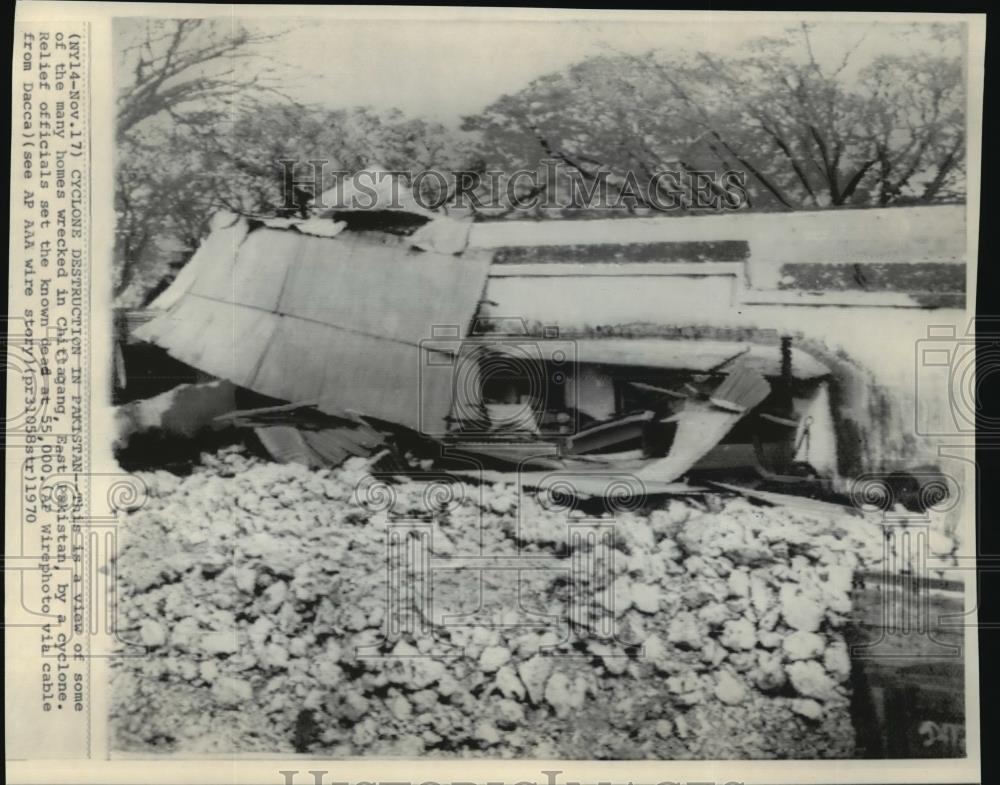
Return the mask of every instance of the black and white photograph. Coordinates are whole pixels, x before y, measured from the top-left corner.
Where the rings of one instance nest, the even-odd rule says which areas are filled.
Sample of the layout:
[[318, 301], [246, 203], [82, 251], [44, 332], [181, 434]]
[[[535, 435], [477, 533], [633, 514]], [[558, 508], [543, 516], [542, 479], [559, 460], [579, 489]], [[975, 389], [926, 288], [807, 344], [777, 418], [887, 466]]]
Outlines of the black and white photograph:
[[[34, 386], [19, 393], [28, 427], [20, 492], [73, 531], [67, 546], [43, 527], [22, 553], [43, 552], [41, 613], [59, 612], [59, 570], [89, 563], [86, 548], [104, 548], [101, 567], [82, 567], [68, 594], [104, 591], [100, 736], [109, 760], [286, 759], [270, 780], [285, 785], [328, 781], [296, 760], [692, 761], [875, 761], [966, 772], [979, 761], [975, 511], [977, 414], [975, 285], [983, 65], [982, 19], [957, 15], [617, 12], [387, 8], [330, 14], [293, 6], [148, 13], [123, 3], [102, 27], [109, 67], [92, 71], [106, 135], [90, 163], [105, 184], [80, 199], [106, 212], [107, 241], [90, 249], [104, 328], [83, 341], [107, 417], [95, 431], [111, 470], [62, 466], [58, 426], [51, 453]], [[40, 201], [76, 191], [71, 109], [66, 154], [30, 146], [65, 109], [43, 91], [73, 77], [71, 34], [16, 39], [15, 65], [36, 80], [14, 92], [26, 142], [16, 202]], [[48, 316], [78, 258], [41, 218], [36, 252], [24, 271], [26, 359], [41, 366], [44, 405], [61, 416], [59, 389], [77, 380], [39, 336], [62, 335], [65, 319]], [[44, 712], [71, 705], [74, 678], [52, 672]], [[66, 643], [45, 622], [41, 653]], [[731, 765], [724, 781], [754, 779]]]

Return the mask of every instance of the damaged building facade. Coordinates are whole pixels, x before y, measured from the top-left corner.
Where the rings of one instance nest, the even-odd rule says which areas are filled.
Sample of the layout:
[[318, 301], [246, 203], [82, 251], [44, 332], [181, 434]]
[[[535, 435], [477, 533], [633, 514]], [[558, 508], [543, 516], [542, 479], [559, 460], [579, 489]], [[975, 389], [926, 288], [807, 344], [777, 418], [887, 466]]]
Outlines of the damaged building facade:
[[[616, 689], [632, 717], [636, 684], [682, 728], [702, 711], [741, 711], [740, 727], [770, 716], [761, 733], [731, 734], [656, 731], [671, 755], [704, 757], [720, 743], [728, 756], [816, 755], [818, 737], [838, 740], [823, 755], [957, 755], [964, 749], [964, 671], [958, 663], [928, 662], [959, 637], [937, 623], [917, 654], [901, 648], [885, 609], [909, 608], [925, 623], [962, 611], [961, 585], [909, 547], [927, 536], [934, 565], [951, 564], [956, 505], [934, 519], [888, 486], [889, 497], [909, 507], [860, 516], [852, 493], [859, 478], [888, 475], [917, 483], [959, 473], [937, 455], [944, 423], [919, 420], [921, 411], [953, 412], [949, 377], [920, 376], [927, 346], [960, 358], [961, 338], [936, 331], [964, 318], [964, 209], [937, 208], [603, 220], [471, 222], [410, 210], [403, 214], [345, 213], [296, 218], [218, 216], [212, 233], [169, 288], [132, 321], [120, 384], [137, 400], [119, 406], [120, 444], [150, 427], [194, 436], [209, 428], [244, 427], [277, 462], [323, 468], [346, 462], [340, 472], [312, 471], [225, 449], [189, 477], [142, 472], [151, 484], [168, 483], [189, 508], [176, 525], [199, 530], [203, 506], [223, 497], [250, 526], [238, 543], [247, 601], [263, 605], [272, 591], [299, 591], [317, 550], [346, 577], [309, 582], [338, 629], [368, 629], [371, 656], [415, 653], [409, 639], [472, 641], [484, 607], [509, 611], [471, 661], [511, 676], [513, 698], [530, 708], [552, 705], [559, 730], [574, 738], [568, 754], [612, 756], [577, 728], [604, 729]], [[511, 641], [530, 621], [558, 641], [563, 620], [602, 659], [605, 677], [586, 689], [584, 659], [529, 656]], [[198, 377], [142, 401], [128, 357], [156, 346]], [[323, 519], [295, 519], [295, 534], [278, 539], [256, 529], [266, 504], [285, 505], [310, 500]], [[339, 696], [307, 710], [298, 699], [268, 718], [274, 733], [350, 703]], [[320, 667], [320, 684], [373, 698], [366, 728], [393, 727], [364, 680], [327, 679]], [[611, 565], [615, 558], [635, 564], [614, 580], [571, 572], [567, 605], [552, 604], [572, 565]], [[431, 571], [433, 591], [395, 592], [418, 563]], [[291, 576], [258, 593], [256, 579], [285, 563]], [[618, 657], [611, 643], [646, 641], [643, 658]], [[253, 668], [234, 677], [246, 701], [259, 692]], [[566, 518], [573, 493], [601, 517]], [[954, 734], [927, 747], [928, 717]], [[708, 599], [743, 595], [744, 617]], [[374, 731], [338, 748], [354, 754], [376, 743]], [[476, 710], [489, 717], [498, 696], [489, 688]], [[344, 557], [339, 538], [353, 538], [357, 562]], [[546, 600], [522, 601], [536, 578]], [[296, 729], [295, 750], [320, 748]], [[598, 625], [615, 608], [625, 627]], [[217, 493], [214, 472], [239, 491]], [[852, 660], [853, 646], [871, 647], [872, 657]], [[174, 504], [171, 493], [154, 493], [155, 504]], [[410, 743], [409, 716], [397, 734]], [[763, 576], [781, 576], [774, 594]], [[306, 611], [295, 624], [316, 624]]]
[[920, 410], [950, 412], [954, 406], [948, 380], [916, 390], [922, 370], [918, 350], [938, 325], [959, 325], [965, 306], [964, 206], [791, 213], [548, 221], [510, 220], [470, 222], [409, 207], [396, 211], [325, 211], [305, 219], [217, 216], [213, 232], [169, 288], [154, 301], [129, 339], [154, 343], [185, 364], [231, 384], [197, 414], [252, 427], [274, 457], [317, 465], [335, 464], [352, 454], [373, 454], [391, 435], [410, 447], [492, 470], [630, 472], [654, 492], [695, 475], [784, 479], [822, 478], [840, 484], [873, 472], [920, 472], [939, 469], [933, 427], [920, 421]]

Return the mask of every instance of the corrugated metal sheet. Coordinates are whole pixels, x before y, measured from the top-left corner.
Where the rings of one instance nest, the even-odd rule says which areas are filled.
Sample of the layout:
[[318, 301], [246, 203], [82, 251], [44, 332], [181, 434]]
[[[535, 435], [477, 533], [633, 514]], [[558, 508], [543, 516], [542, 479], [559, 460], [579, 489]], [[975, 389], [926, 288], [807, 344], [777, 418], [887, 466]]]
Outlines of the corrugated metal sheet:
[[425, 375], [422, 343], [437, 325], [455, 325], [463, 338], [485, 287], [490, 260], [488, 254], [446, 255], [412, 250], [404, 240], [388, 243], [346, 233], [332, 239], [304, 236], [297, 232], [262, 228], [247, 234], [241, 246], [229, 252], [234, 238], [210, 238], [213, 259], [203, 262], [166, 313], [139, 329], [138, 337], [156, 343], [185, 363], [268, 396], [290, 401], [319, 400], [319, 409], [333, 415], [354, 411], [417, 429], [425, 426], [439, 431], [451, 407], [451, 378], [441, 372]]
[[189, 290], [193, 282], [209, 268], [219, 264], [221, 260], [233, 257], [248, 233], [248, 222], [240, 217], [228, 226], [217, 228], [208, 236], [185, 266], [180, 271], [174, 281], [149, 305], [151, 309], [167, 309], [175, 305], [183, 294]]

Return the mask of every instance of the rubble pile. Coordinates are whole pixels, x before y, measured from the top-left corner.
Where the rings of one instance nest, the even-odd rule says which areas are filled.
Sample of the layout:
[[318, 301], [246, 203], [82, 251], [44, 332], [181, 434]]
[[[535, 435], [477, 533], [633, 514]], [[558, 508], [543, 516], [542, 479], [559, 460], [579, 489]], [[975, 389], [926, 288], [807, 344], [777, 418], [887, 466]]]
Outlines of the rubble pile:
[[[850, 757], [854, 744], [849, 708], [851, 664], [842, 631], [850, 612], [852, 575], [882, 560], [881, 533], [864, 519], [757, 505], [734, 495], [665, 500], [659, 508], [614, 512], [598, 522], [615, 525], [614, 550], [599, 555], [591, 541], [567, 539], [567, 523], [589, 521], [593, 514], [543, 504], [508, 485], [384, 482], [356, 458], [334, 471], [271, 463], [229, 449], [206, 456], [189, 476], [145, 472], [149, 502], [124, 520], [117, 570], [122, 655], [114, 660], [112, 722], [116, 749], [192, 753], [303, 752], [326, 756], [414, 755], [624, 759]], [[387, 526], [403, 519], [425, 526], [435, 558], [519, 555], [563, 566], [514, 572], [497, 569], [434, 570], [432, 614], [388, 638]], [[574, 583], [571, 563], [596, 563], [588, 578]], [[579, 614], [578, 586], [584, 586], [586, 614]], [[610, 620], [614, 636], [597, 633]]]

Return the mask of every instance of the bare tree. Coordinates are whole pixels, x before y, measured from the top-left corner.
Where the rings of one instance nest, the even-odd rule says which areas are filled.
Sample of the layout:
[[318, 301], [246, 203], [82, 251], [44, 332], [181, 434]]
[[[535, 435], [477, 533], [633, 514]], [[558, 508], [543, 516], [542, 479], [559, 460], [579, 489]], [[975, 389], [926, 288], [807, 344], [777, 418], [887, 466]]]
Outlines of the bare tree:
[[930, 202], [963, 198], [965, 119], [962, 57], [954, 53], [956, 29], [914, 30], [926, 47], [931, 39], [940, 44], [937, 56], [860, 55], [865, 31], [846, 41], [842, 32], [825, 44], [839, 43], [840, 53], [817, 56], [815, 28], [803, 24], [783, 38], [764, 37], [750, 41], [744, 50], [718, 55], [700, 52], [683, 55], [653, 51], [641, 55], [614, 51], [537, 79], [517, 94], [502, 97], [479, 115], [465, 119], [465, 128], [482, 133], [484, 155], [492, 164], [510, 168], [536, 165], [541, 158], [559, 159], [584, 179], [594, 180], [602, 169], [624, 178], [629, 171], [644, 179], [661, 170], [736, 169], [746, 172], [753, 207], [783, 210]]
[[161, 255], [160, 246], [167, 237], [176, 245], [192, 245], [207, 225], [215, 203], [213, 180], [232, 147], [232, 121], [237, 105], [244, 113], [272, 98], [287, 100], [277, 85], [278, 69], [261, 47], [284, 34], [285, 30], [259, 32], [225, 19], [151, 19], [123, 27], [117, 104], [116, 131], [117, 146], [116, 191], [115, 297], [124, 293], [150, 259]]
[[911, 192], [907, 200], [927, 202], [961, 191], [961, 177], [964, 173], [965, 136], [964, 132], [964, 94], [960, 64], [946, 58], [921, 55], [907, 58], [880, 57], [864, 72], [872, 91], [872, 99], [866, 109], [865, 122], [873, 144], [873, 154], [878, 166], [878, 202], [883, 205], [906, 199], [906, 191]]
[[[176, 121], [205, 123], [206, 115], [222, 112], [237, 95], [244, 101], [256, 94], [277, 91], [271, 80], [275, 69], [261, 66], [260, 46], [281, 36], [285, 31], [257, 32], [240, 25], [224, 24], [212, 19], [181, 19], [177, 20], [147, 20], [140, 41], [123, 49], [130, 76], [119, 88], [116, 131], [119, 141], [145, 120], [166, 112]], [[239, 68], [240, 63], [251, 59], [256, 61], [253, 68]]]

